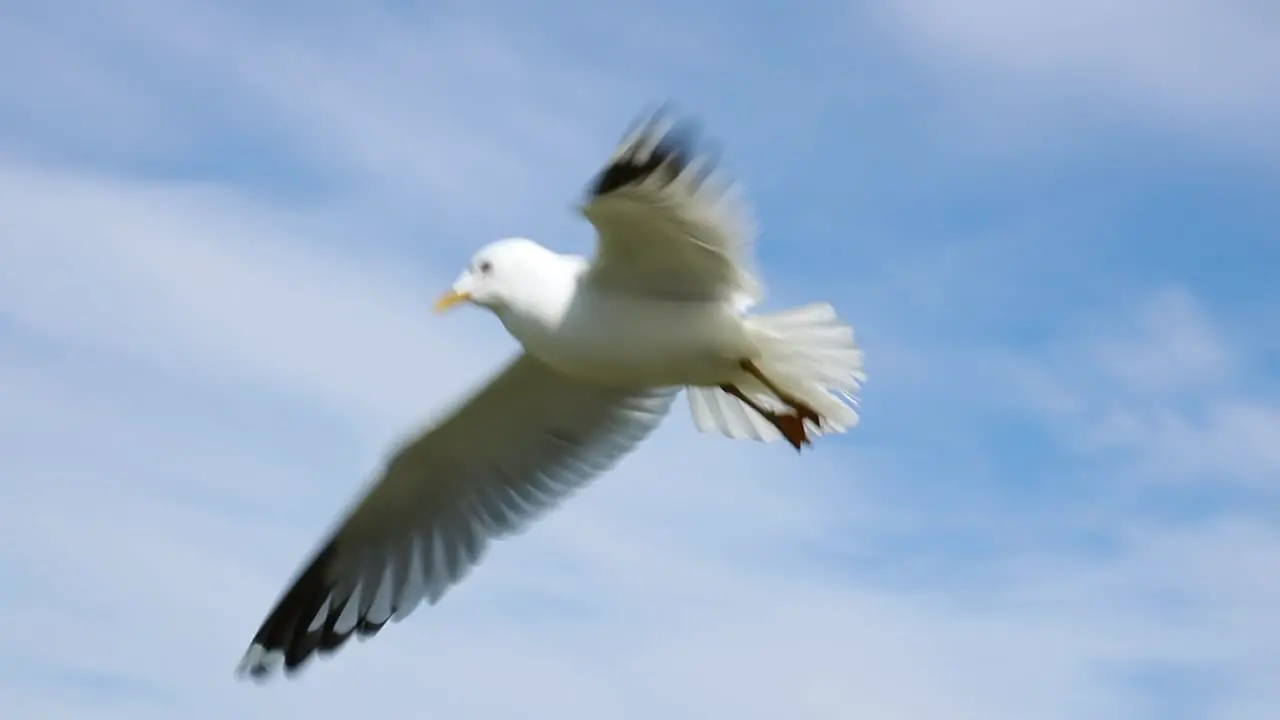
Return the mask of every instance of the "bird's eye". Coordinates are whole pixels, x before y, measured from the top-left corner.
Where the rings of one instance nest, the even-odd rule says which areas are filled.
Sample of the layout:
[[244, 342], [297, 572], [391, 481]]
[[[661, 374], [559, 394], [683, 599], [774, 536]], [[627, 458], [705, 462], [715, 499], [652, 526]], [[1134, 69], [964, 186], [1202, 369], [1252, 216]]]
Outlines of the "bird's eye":
[[479, 271], [483, 274], [489, 274], [492, 270], [492, 263], [486, 260], [480, 262], [478, 266]]

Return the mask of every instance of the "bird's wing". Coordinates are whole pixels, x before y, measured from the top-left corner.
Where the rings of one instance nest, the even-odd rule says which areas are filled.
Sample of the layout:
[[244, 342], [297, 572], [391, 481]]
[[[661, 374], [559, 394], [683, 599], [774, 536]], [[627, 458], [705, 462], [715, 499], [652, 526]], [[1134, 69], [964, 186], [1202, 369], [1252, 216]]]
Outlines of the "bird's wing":
[[591, 386], [559, 373], [523, 354], [447, 418], [405, 443], [388, 461], [382, 474], [363, 494], [278, 601], [254, 637], [238, 669], [254, 678], [265, 678], [281, 665], [292, 673], [313, 654], [333, 652], [353, 635], [372, 636], [391, 619], [403, 619], [425, 599], [434, 604], [478, 562], [489, 540], [517, 531], [619, 460], [653, 430], [667, 413], [678, 388], [623, 390]]
[[714, 156], [698, 146], [695, 130], [687, 121], [677, 121], [663, 109], [642, 123], [623, 140], [609, 162], [591, 183], [582, 210], [598, 232], [597, 253], [586, 278], [598, 287], [644, 296], [676, 300], [727, 300], [745, 307], [760, 300], [763, 291], [752, 270], [755, 226], [738, 185], [718, 174]]

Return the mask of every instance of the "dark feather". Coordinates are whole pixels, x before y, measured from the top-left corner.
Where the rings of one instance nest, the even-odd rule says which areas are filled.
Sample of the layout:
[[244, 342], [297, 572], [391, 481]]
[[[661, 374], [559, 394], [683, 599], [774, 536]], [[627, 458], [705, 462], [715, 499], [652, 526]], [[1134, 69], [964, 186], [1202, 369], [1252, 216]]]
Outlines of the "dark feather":
[[[332, 575], [330, 567], [336, 553], [332, 542], [320, 551], [278, 602], [259, 628], [252, 641], [266, 653], [277, 652], [284, 654], [284, 671], [289, 674], [297, 673], [314, 654], [328, 655], [340, 648], [353, 635], [374, 636], [386, 623], [372, 623], [362, 615], [351, 630], [339, 632], [335, 626], [347, 602], [358, 599], [351, 597], [351, 588], [342, 588], [328, 579]], [[260, 661], [244, 669], [254, 679], [265, 680], [273, 670], [269, 664]], [[333, 598], [323, 625], [315, 630], [309, 630], [309, 626], [329, 597]]]
[[618, 148], [612, 161], [596, 177], [590, 185], [589, 196], [597, 198], [624, 187], [635, 185], [656, 177], [660, 185], [668, 185], [686, 171], [697, 158], [707, 158], [699, 170], [698, 185], [710, 173], [715, 164], [706, 150], [699, 147], [699, 134], [697, 126], [691, 120], [679, 118], [668, 108], [663, 107], [640, 124], [639, 131], [628, 132], [626, 143]]

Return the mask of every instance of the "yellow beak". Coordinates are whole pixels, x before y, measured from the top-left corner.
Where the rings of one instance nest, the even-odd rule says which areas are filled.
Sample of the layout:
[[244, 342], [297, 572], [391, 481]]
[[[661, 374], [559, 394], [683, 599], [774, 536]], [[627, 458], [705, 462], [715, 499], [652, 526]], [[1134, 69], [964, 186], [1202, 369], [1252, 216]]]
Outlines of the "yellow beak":
[[451, 290], [441, 297], [434, 305], [434, 311], [437, 313], [443, 313], [458, 304], [465, 302], [470, 301], [471, 297], [468, 293], [461, 293]]

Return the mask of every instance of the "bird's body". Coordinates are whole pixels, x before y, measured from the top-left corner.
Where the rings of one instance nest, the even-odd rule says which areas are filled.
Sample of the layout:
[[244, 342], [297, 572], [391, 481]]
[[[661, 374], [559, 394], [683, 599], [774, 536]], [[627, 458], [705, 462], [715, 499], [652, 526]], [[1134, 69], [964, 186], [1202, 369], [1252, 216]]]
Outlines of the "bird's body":
[[582, 211], [599, 232], [598, 254], [593, 259], [559, 254], [523, 237], [500, 240], [481, 249], [438, 307], [466, 301], [493, 311], [524, 351], [464, 404], [402, 445], [267, 616], [240, 665], [244, 672], [261, 679], [280, 666], [294, 672], [314, 654], [334, 651], [353, 635], [373, 636], [390, 620], [403, 618], [424, 600], [435, 603], [478, 562], [489, 541], [517, 531], [623, 457], [661, 422], [678, 391], [686, 388], [695, 426], [733, 438], [785, 439], [799, 451], [815, 435], [843, 431], [857, 423], [856, 393], [863, 379], [861, 351], [830, 305], [818, 303], [771, 314], [749, 313], [762, 292], [749, 267], [753, 230], [732, 186], [717, 184], [710, 160], [696, 151], [685, 128], [659, 113], [628, 137], [592, 184]]
[[[738, 365], [741, 357], [755, 358], [759, 352], [752, 341], [745, 316], [732, 307], [719, 302], [699, 300], [673, 300], [618, 293], [600, 289], [593, 284], [579, 257], [547, 252], [538, 256], [549, 266], [547, 272], [564, 279], [551, 285], [547, 296], [513, 309], [505, 307], [495, 312], [509, 333], [520, 342], [525, 351], [558, 371], [589, 382], [626, 387], [671, 386], [713, 386], [736, 380], [742, 372]], [[512, 239], [509, 243], [532, 243], [523, 239]]]

